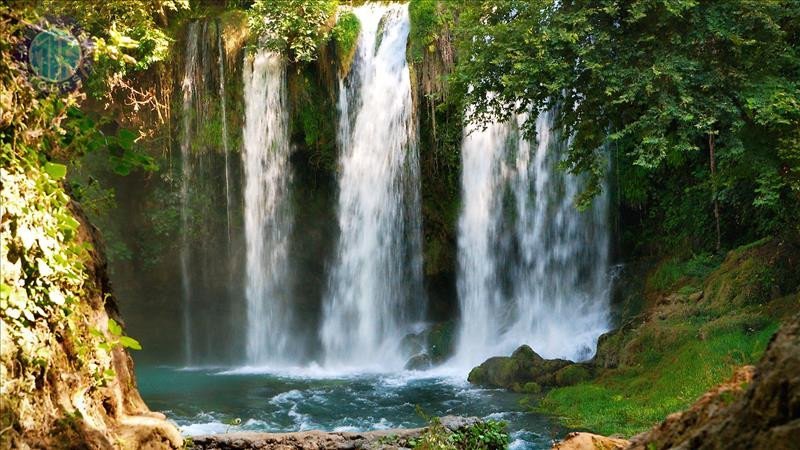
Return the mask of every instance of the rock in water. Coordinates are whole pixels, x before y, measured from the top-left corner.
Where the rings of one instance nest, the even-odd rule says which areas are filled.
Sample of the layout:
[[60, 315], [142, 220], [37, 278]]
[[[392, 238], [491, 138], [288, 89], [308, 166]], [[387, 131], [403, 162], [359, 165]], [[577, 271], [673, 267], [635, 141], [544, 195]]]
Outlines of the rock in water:
[[582, 364], [560, 359], [544, 359], [528, 346], [523, 345], [513, 352], [510, 357], [496, 357], [490, 358], [470, 372], [468, 379], [470, 383], [487, 386], [507, 388], [517, 392], [537, 392], [541, 387], [567, 386], [588, 380], [591, 376], [591, 367], [586, 364]]

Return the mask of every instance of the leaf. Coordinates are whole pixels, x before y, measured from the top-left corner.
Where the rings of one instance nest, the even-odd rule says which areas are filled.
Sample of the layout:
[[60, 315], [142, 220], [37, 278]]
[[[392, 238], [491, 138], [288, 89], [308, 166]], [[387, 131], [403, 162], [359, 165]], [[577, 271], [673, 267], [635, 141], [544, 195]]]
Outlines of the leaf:
[[59, 180], [65, 177], [67, 169], [65, 165], [51, 162], [47, 162], [44, 167], [44, 170], [52, 179]]
[[126, 129], [120, 129], [117, 135], [118, 144], [125, 150], [131, 150], [135, 141], [137, 134], [130, 130]]
[[121, 336], [119, 339], [120, 344], [125, 348], [129, 348], [135, 350], [141, 350], [142, 348], [140, 343], [136, 340], [128, 336]]
[[113, 319], [109, 318], [108, 324], [108, 328], [111, 333], [116, 336], [122, 336], [122, 329], [120, 325]]

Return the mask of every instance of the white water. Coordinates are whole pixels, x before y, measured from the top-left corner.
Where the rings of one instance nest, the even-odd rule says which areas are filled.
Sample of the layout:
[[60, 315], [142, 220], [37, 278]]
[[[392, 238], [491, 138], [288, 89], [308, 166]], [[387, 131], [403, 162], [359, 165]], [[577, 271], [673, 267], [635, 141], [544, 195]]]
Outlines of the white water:
[[288, 240], [292, 225], [288, 190], [290, 181], [288, 121], [285, 64], [279, 55], [264, 51], [258, 51], [246, 59], [244, 70], [245, 115], [243, 160], [245, 181], [244, 196], [244, 217], [246, 248], [246, 362], [252, 365], [280, 365], [292, 361], [291, 347], [293, 340], [287, 266]]
[[510, 354], [518, 345], [527, 344], [544, 357], [580, 360], [591, 357], [598, 337], [609, 328], [608, 317], [609, 289], [607, 194], [602, 194], [588, 211], [581, 213], [574, 207], [573, 200], [581, 185], [581, 180], [556, 169], [566, 141], [552, 131], [552, 113], [543, 113], [537, 119], [538, 142], [533, 146], [519, 136], [519, 128], [526, 117], [520, 116], [507, 123], [492, 123], [484, 130], [471, 129], [462, 146], [463, 169], [462, 184], [464, 205], [459, 224], [459, 276], [458, 287], [462, 316], [454, 364], [471, 367], [491, 356]]
[[[408, 5], [367, 5], [353, 9], [361, 23], [356, 59], [349, 78], [340, 82], [340, 122], [339, 127], [340, 159], [338, 222], [341, 233], [323, 311], [323, 322], [320, 334], [326, 367], [377, 367], [387, 371], [401, 367], [405, 361], [399, 350], [399, 341], [414, 322], [422, 318], [424, 305], [421, 289], [421, 248], [418, 190], [418, 164], [412, 108], [409, 71], [406, 61], [406, 44], [409, 30]], [[376, 50], [379, 23], [384, 16], [383, 38]]]
[[189, 197], [192, 169], [192, 160], [191, 155], [193, 131], [192, 126], [192, 119], [194, 112], [195, 80], [198, 69], [199, 52], [198, 47], [198, 22], [188, 24], [184, 76], [181, 84], [182, 94], [182, 131], [180, 144], [182, 171], [180, 191], [181, 205], [180, 211], [181, 221], [181, 245], [180, 258], [183, 300], [183, 333], [185, 357], [185, 363], [192, 364], [191, 301], [192, 296], [191, 281], [189, 237]]

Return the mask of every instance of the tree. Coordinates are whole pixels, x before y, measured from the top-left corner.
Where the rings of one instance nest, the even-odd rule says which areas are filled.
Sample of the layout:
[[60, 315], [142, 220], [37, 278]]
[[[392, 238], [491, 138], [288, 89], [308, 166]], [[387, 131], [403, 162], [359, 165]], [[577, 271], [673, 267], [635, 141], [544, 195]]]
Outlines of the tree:
[[316, 51], [319, 43], [325, 40], [333, 25], [336, 9], [338, 4], [337, 0], [256, 0], [251, 7], [249, 20], [251, 30], [260, 40], [260, 44], [274, 51], [285, 53], [293, 62], [310, 62], [316, 58]]
[[[573, 137], [564, 164], [571, 172], [588, 174], [586, 191], [576, 200], [584, 207], [599, 191], [607, 163], [603, 145], [608, 144], [618, 152], [622, 163], [634, 165], [651, 174], [672, 167], [693, 170], [707, 186], [717, 224], [716, 241], [721, 239], [720, 219], [725, 207], [753, 209], [759, 205], [754, 195], [741, 195], [759, 184], [784, 203], [798, 199], [797, 175], [800, 171], [795, 143], [800, 121], [798, 34], [800, 6], [792, 0], [715, 0], [634, 0], [546, 1], [503, 0], [484, 1], [461, 16], [461, 41], [472, 58], [463, 60], [458, 70], [459, 83], [470, 86], [466, 97], [476, 108], [472, 120], [479, 122], [506, 117], [516, 112], [557, 108], [559, 112], [557, 126]], [[525, 128], [530, 137], [536, 133], [532, 119]], [[736, 214], [728, 213], [729, 221], [737, 222]]]

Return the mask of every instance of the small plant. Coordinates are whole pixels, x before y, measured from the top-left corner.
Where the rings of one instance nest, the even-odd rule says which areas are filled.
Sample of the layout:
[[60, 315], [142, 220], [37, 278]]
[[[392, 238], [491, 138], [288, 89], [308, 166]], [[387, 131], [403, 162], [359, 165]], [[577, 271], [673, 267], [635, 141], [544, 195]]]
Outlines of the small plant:
[[469, 426], [453, 431], [443, 425], [438, 417], [429, 416], [418, 406], [417, 411], [428, 423], [426, 430], [418, 438], [408, 441], [411, 448], [419, 450], [499, 450], [506, 449], [509, 443], [509, 436], [506, 430], [507, 424], [503, 422], [489, 420], [479, 422]]
[[504, 422], [488, 420], [476, 424], [454, 433], [450, 436], [450, 442], [454, 444], [457, 449], [470, 450], [499, 450], [507, 448], [509, 441], [509, 436], [506, 430], [507, 424]]
[[226, 429], [225, 433], [228, 433], [231, 427], [235, 427], [240, 425], [242, 423], [242, 419], [237, 417], [229, 420], [225, 421], [225, 424], [229, 426]]
[[124, 348], [129, 348], [135, 350], [141, 350], [142, 348], [140, 343], [135, 339], [124, 334], [121, 326], [113, 319], [109, 318], [108, 323], [108, 330], [111, 335], [110, 337], [101, 331], [96, 329], [91, 333], [100, 338], [101, 338], [101, 342], [98, 346], [109, 353], [115, 346], [120, 345]]

